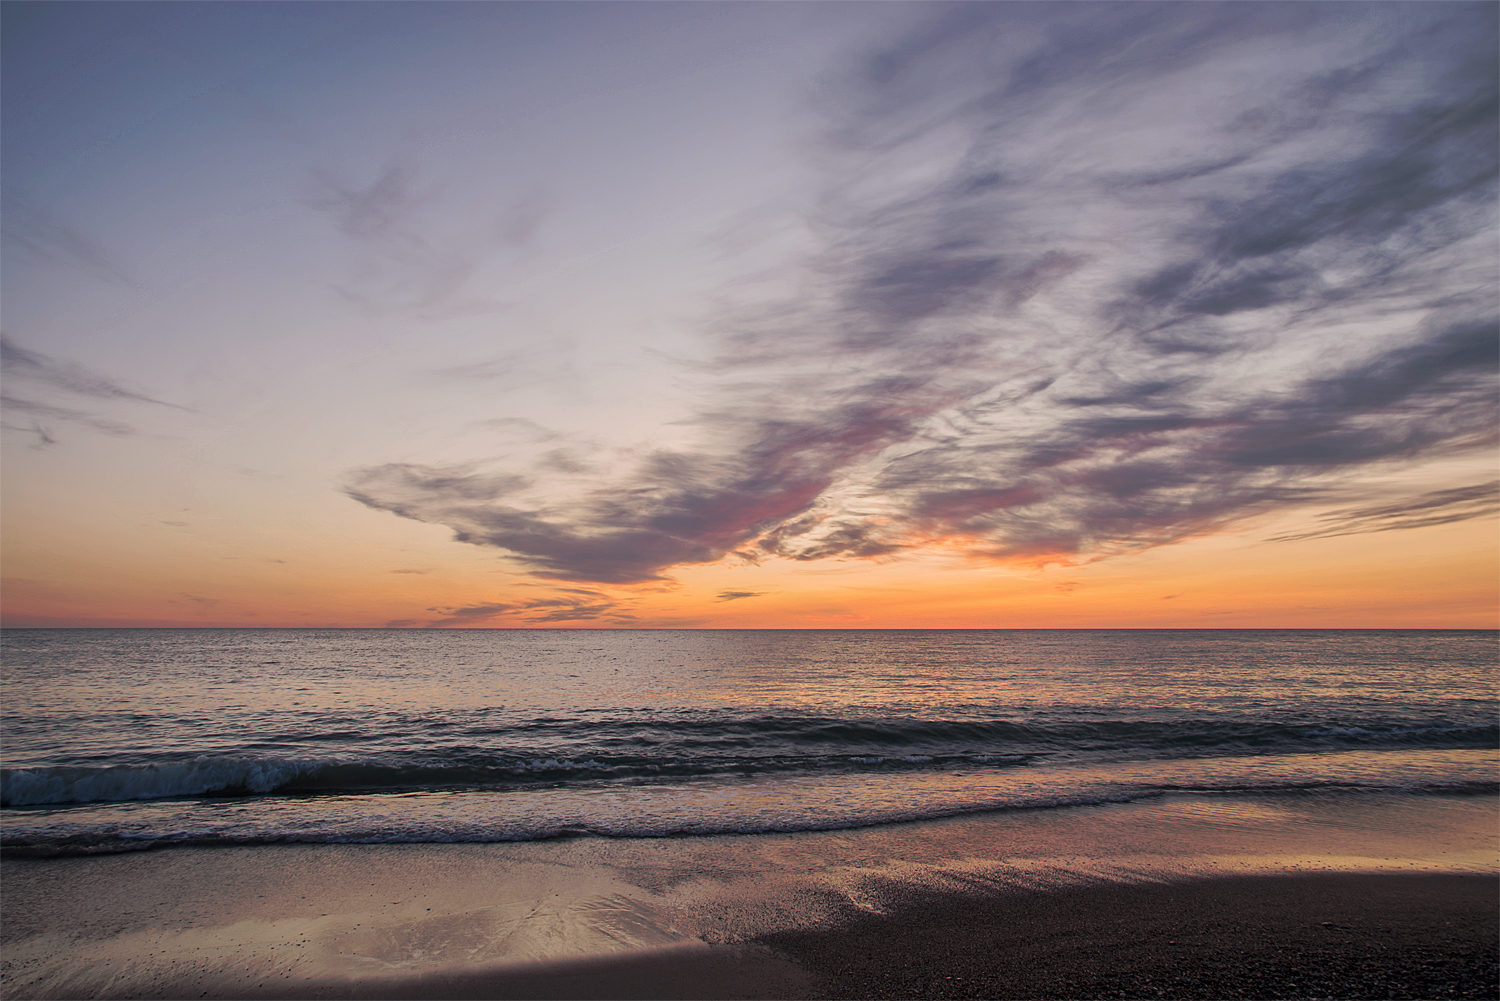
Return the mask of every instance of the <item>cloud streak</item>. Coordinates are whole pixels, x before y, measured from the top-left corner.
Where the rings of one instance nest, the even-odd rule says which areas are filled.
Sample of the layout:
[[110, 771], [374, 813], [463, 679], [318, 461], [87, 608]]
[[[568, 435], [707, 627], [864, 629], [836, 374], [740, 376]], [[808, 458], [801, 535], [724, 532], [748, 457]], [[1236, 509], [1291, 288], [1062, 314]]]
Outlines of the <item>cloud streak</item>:
[[135, 429], [127, 424], [94, 415], [86, 412], [6, 395], [0, 397], [0, 407], [7, 411], [23, 413], [33, 418], [33, 424], [28, 427], [5, 425], [11, 429], [29, 431], [37, 434], [45, 445], [55, 444], [55, 440], [39, 422], [41, 419], [60, 420], [78, 424], [107, 435], [122, 437], [136, 434]]
[[518, 199], [509, 208], [490, 214], [471, 211], [461, 224], [444, 223], [443, 188], [435, 183], [421, 183], [419, 172], [409, 164], [393, 160], [367, 186], [322, 172], [314, 174], [315, 188], [305, 204], [326, 216], [355, 254], [350, 274], [332, 288], [352, 306], [367, 315], [396, 314], [431, 320], [498, 313], [509, 308], [508, 302], [471, 295], [469, 290], [483, 269], [505, 256], [525, 250], [533, 241], [548, 212], [544, 199], [536, 195]]
[[[427, 622], [426, 626], [438, 628], [488, 624], [501, 617], [533, 625], [569, 622], [601, 622], [614, 625], [632, 624], [636, 618], [619, 602], [603, 592], [590, 589], [557, 588], [549, 596], [513, 602], [485, 602], [469, 606], [432, 608], [427, 611], [438, 612], [440, 617]], [[411, 624], [408, 619], [401, 624]]]
[[4, 236], [34, 261], [58, 267], [68, 268], [110, 284], [134, 287], [139, 284], [131, 275], [129, 269], [81, 229], [52, 212], [43, 210], [19, 198], [7, 198], [4, 212]]
[[[1497, 94], [1494, 7], [1462, 4], [1003, 4], [952, 8], [829, 80], [818, 99], [828, 127], [814, 155], [824, 177], [816, 225], [823, 247], [804, 263], [797, 297], [739, 307], [710, 324], [712, 405], [698, 411], [699, 449], [651, 453], [619, 481], [566, 494], [543, 468], [504, 472], [395, 463], [351, 472], [346, 491], [369, 507], [452, 528], [459, 541], [505, 549], [538, 576], [607, 584], [660, 579], [673, 567], [724, 559], [886, 558], [932, 546], [1030, 564], [1079, 562], [1164, 545], [1282, 506], [1320, 498], [1363, 469], [1493, 445], [1497, 414], [1494, 261]], [[1367, 532], [1406, 526], [1402, 517], [1354, 514], [1339, 523]]]
[[727, 590], [719, 593], [716, 597], [716, 601], [721, 602], [738, 600], [763, 596], [765, 592]]
[[113, 381], [74, 363], [64, 362], [39, 353], [22, 348], [7, 337], [0, 337], [0, 363], [10, 377], [26, 379], [75, 394], [103, 400], [121, 400], [146, 403], [178, 409], [187, 409], [126, 389]]
[[[187, 408], [165, 402], [125, 388], [114, 381], [77, 364], [63, 361], [21, 347], [5, 336], [0, 336], [0, 363], [8, 382], [23, 381], [45, 393], [61, 392], [95, 401], [141, 403], [191, 412]], [[26, 425], [7, 423], [0, 425], [7, 429], [28, 432], [37, 436], [32, 447], [45, 448], [58, 443], [52, 432], [43, 421], [72, 423], [106, 435], [124, 437], [136, 434], [135, 428], [124, 422], [88, 411], [44, 401], [13, 395], [7, 392], [0, 399], [0, 411], [23, 415], [30, 420]]]
[[1500, 511], [1500, 480], [1463, 487], [1429, 492], [1393, 503], [1338, 510], [1319, 516], [1319, 527], [1309, 531], [1276, 536], [1271, 541], [1289, 541], [1391, 531], [1440, 525], [1493, 515]]

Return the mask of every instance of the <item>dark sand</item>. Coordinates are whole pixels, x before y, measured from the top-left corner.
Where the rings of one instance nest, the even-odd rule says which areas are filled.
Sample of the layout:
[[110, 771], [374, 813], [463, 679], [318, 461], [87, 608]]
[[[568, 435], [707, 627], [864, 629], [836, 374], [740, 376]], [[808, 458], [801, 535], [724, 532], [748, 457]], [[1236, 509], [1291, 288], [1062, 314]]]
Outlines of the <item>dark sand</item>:
[[209, 983], [153, 997], [500, 999], [801, 998], [1494, 998], [1500, 995], [1497, 916], [1500, 879], [1478, 875], [1325, 874], [1234, 878], [1155, 886], [1112, 886], [984, 897], [930, 895], [890, 913], [831, 930], [772, 934], [749, 946], [683, 948], [623, 958], [603, 958], [463, 975], [435, 975], [362, 983], [330, 981], [223, 994]]
[[819, 977], [814, 996], [834, 998], [1484, 998], [1500, 997], [1497, 947], [1500, 880], [1493, 876], [1320, 874], [1232, 878], [1171, 885], [1089, 888], [971, 900], [928, 898], [888, 916], [869, 918], [833, 933], [784, 933], [767, 936], [766, 943]]
[[551, 842], [467, 845], [297, 845], [156, 850], [114, 856], [0, 859], [0, 992], [6, 998], [1236, 998], [1495, 998], [1500, 881], [1496, 871], [1496, 800], [1492, 797], [1335, 797], [1276, 803], [1188, 798], [1098, 807], [985, 815], [850, 831], [659, 840], [582, 838]]

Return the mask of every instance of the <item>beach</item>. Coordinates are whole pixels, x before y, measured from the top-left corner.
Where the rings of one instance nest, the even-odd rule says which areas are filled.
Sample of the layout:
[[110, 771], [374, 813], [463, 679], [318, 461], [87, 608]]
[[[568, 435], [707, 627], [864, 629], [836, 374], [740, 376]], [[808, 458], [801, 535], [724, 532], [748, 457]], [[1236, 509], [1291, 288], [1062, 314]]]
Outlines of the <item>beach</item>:
[[1480, 2], [798, 2], [127, 2], [3, 3], [4, 267], [0, 626], [0, 999], [1500, 998], [1500, 472], [1493, 447], [1500, 422], [1499, 5]]
[[120, 854], [4, 860], [6, 998], [346, 997], [506, 998], [1057, 997], [1485, 997], [1495, 994], [1497, 800], [1492, 796], [1311, 795], [1299, 798], [1181, 796], [1119, 804], [1002, 812], [837, 831], [655, 839], [579, 837], [520, 843], [178, 847]]

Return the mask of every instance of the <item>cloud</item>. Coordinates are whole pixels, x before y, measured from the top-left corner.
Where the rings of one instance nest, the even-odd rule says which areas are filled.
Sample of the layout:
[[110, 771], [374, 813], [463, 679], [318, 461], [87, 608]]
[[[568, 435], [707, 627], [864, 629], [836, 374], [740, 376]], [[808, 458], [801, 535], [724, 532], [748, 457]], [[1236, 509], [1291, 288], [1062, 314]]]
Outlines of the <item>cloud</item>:
[[350, 274], [332, 288], [355, 308], [368, 315], [397, 314], [432, 320], [497, 313], [510, 308], [510, 303], [470, 293], [483, 269], [529, 248], [547, 215], [547, 201], [537, 193], [514, 200], [508, 207], [490, 212], [471, 203], [461, 207], [459, 221], [453, 221], [451, 206], [445, 206], [443, 186], [434, 181], [422, 181], [417, 167], [394, 159], [366, 184], [341, 178], [329, 172], [313, 172], [313, 190], [304, 203], [327, 217], [354, 252]]
[[37, 352], [22, 348], [7, 337], [0, 336], [0, 363], [5, 369], [8, 377], [25, 379], [71, 393], [103, 400], [119, 400], [145, 403], [182, 410], [188, 409], [126, 389], [114, 381], [74, 363], [61, 361]]
[[485, 621], [514, 610], [515, 606], [510, 604], [493, 602], [459, 607], [434, 608], [428, 610], [443, 612], [443, 618], [431, 621], [429, 625], [460, 625], [468, 623]]
[[126, 266], [80, 228], [53, 212], [41, 209], [21, 199], [7, 199], [4, 212], [4, 236], [34, 261], [77, 271], [107, 283], [132, 287], [138, 284]]
[[50, 430], [42, 425], [37, 421], [33, 420], [29, 425], [21, 425], [4, 422], [0, 422], [0, 428], [7, 430], [18, 431], [35, 435], [35, 439], [28, 447], [34, 450], [42, 450], [57, 444], [58, 440], [53, 436]]
[[1363, 471], [1492, 445], [1496, 438], [1496, 10], [1488, 4], [1159, 4], [960, 5], [832, 76], [817, 99], [828, 126], [814, 156], [823, 178], [814, 225], [823, 245], [804, 265], [796, 298], [738, 305], [706, 326], [714, 360], [699, 371], [715, 404], [696, 413], [697, 449], [651, 453], [618, 481], [566, 491], [553, 468], [515, 472], [515, 490], [496, 489], [496, 473], [388, 464], [351, 473], [349, 495], [374, 508], [453, 528], [457, 540], [504, 549], [543, 578], [612, 583], [660, 579], [674, 566], [725, 559], [889, 558], [931, 546], [1030, 564], [1081, 562], [1172, 543], [1275, 508], [1323, 497]]
[[[390, 464], [356, 475], [352, 479], [347, 492], [356, 499], [373, 507], [377, 506], [408, 517], [415, 517], [410, 511], [421, 509], [431, 495], [438, 494], [458, 504], [468, 503], [483, 505], [524, 488], [529, 482], [527, 478], [511, 474], [483, 475], [473, 471], [474, 467], [466, 465], [454, 465], [439, 467], [410, 464]], [[381, 500], [377, 503], [361, 491], [366, 487], [379, 493]]]
[[904, 402], [887, 408], [877, 401], [859, 401], [835, 423], [819, 427], [771, 418], [748, 421], [738, 428], [728, 416], [715, 418], [728, 432], [753, 436], [737, 455], [726, 457], [659, 452], [649, 456], [624, 488], [594, 490], [568, 506], [523, 508], [498, 502], [530, 485], [528, 476], [482, 474], [461, 468], [395, 464], [355, 471], [346, 485], [347, 494], [368, 506], [418, 520], [452, 526], [457, 540], [509, 549], [543, 577], [606, 583], [631, 583], [662, 578], [661, 570], [674, 564], [711, 562], [757, 535], [774, 530], [805, 510], [833, 484], [836, 472], [857, 457], [899, 440], [911, 432]]
[[767, 592], [743, 591], [726, 590], [719, 593], [716, 597], [715, 601], [730, 601], [761, 596]]
[[[127, 424], [77, 410], [6, 395], [0, 397], [0, 407], [7, 411], [23, 413], [38, 418], [60, 420], [78, 424], [107, 435], [122, 437], [136, 434], [135, 429]], [[38, 436], [38, 445], [50, 445], [56, 443], [49, 430], [34, 419], [29, 427], [6, 424], [7, 429], [33, 432]]]
[[1277, 536], [1270, 541], [1288, 541], [1409, 529], [1445, 524], [1493, 515], [1500, 510], [1500, 480], [1458, 488], [1432, 491], [1392, 503], [1332, 511], [1317, 517], [1322, 524], [1308, 531]]
[[613, 624], [629, 624], [636, 619], [620, 602], [603, 592], [590, 589], [556, 588], [550, 596], [513, 602], [488, 602], [467, 606], [428, 609], [441, 613], [441, 617], [427, 622], [430, 627], [461, 626], [485, 622], [504, 616], [532, 625], [566, 622], [601, 621]]
[[[0, 336], [0, 365], [4, 370], [8, 382], [21, 381], [46, 394], [63, 393], [103, 402], [142, 403], [190, 412], [187, 408], [165, 402], [125, 388], [113, 380], [74, 363], [62, 361], [21, 347], [5, 336]], [[137, 433], [134, 427], [125, 422], [91, 412], [42, 400], [26, 398], [8, 394], [0, 397], [0, 410], [26, 415], [30, 420], [28, 424], [5, 423], [0, 425], [9, 430], [28, 432], [36, 436], [32, 448], [45, 448], [57, 444], [57, 439], [44, 421], [59, 421], [79, 425], [103, 434], [119, 437], [131, 436]]]
[[[554, 379], [568, 373], [568, 363], [559, 356], [567, 349], [565, 345], [553, 343], [547, 350], [513, 351], [479, 362], [433, 370], [431, 374], [442, 379], [451, 380], [484, 381], [491, 388], [514, 388], [534, 383], [542, 379]], [[512, 418], [511, 422], [531, 423], [518, 418]]]
[[505, 417], [476, 422], [476, 426], [510, 433], [520, 438], [534, 442], [542, 442], [560, 440], [563, 436], [559, 433], [528, 419], [517, 417]]

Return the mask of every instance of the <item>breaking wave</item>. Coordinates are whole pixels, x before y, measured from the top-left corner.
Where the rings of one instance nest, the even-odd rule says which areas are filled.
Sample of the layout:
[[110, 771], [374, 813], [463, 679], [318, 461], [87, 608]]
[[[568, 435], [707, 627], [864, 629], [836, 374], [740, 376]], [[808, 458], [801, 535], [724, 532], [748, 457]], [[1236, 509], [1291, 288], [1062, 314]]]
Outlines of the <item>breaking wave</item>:
[[[730, 776], [847, 774], [923, 770], [1015, 768], [1043, 762], [1147, 760], [1405, 748], [1487, 748], [1500, 746], [1500, 727], [1424, 725], [1398, 722], [1345, 726], [1217, 719], [1077, 721], [1044, 724], [997, 720], [844, 719], [771, 716], [667, 719], [657, 716], [647, 720], [537, 720], [532, 726], [492, 727], [485, 736], [499, 744], [543, 737], [550, 748], [493, 751], [473, 743], [411, 752], [292, 754], [265, 752], [174, 754], [123, 764], [43, 766], [0, 770], [0, 807], [205, 796], [302, 795], [462, 789], [509, 789], [561, 784], [629, 784]], [[358, 748], [361, 735], [349, 733], [344, 740]]]

